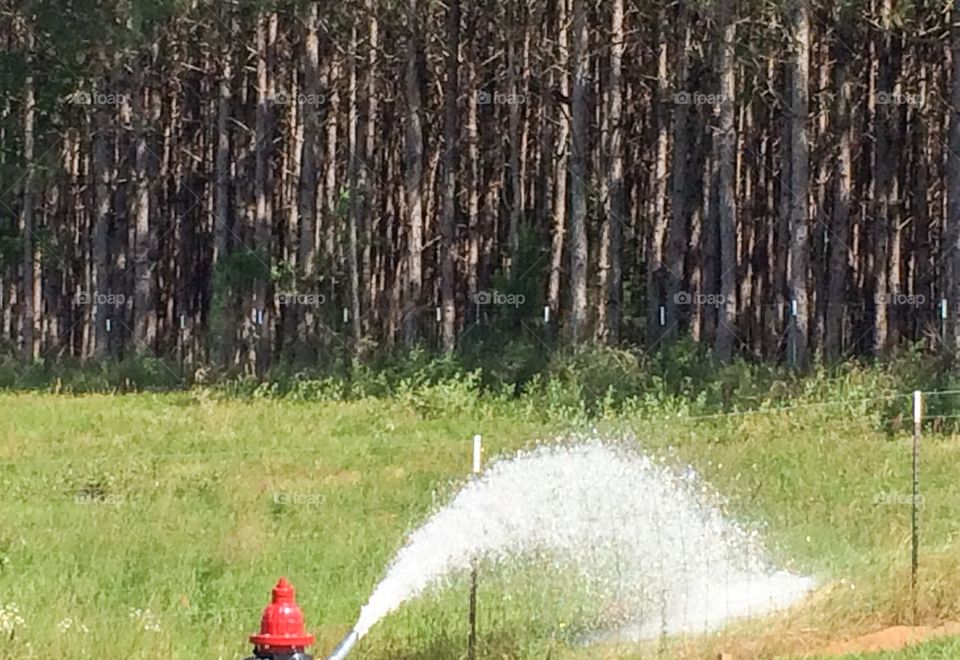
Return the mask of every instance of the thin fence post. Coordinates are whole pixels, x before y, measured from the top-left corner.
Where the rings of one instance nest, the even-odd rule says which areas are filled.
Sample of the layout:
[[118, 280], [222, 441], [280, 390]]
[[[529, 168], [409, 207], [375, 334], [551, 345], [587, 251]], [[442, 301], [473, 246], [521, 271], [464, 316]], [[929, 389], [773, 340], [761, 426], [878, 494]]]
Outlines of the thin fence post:
[[917, 595], [916, 590], [917, 586], [919, 535], [918, 523], [919, 493], [919, 457], [922, 423], [922, 392], [918, 390], [913, 392], [913, 422], [912, 467], [911, 527], [911, 590], [913, 602], [913, 609], [914, 619], [916, 619], [917, 609]]
[[[477, 585], [478, 573], [476, 560], [472, 562], [471, 575], [471, 581], [469, 599], [469, 626], [468, 649], [467, 656], [468, 660], [475, 660], [476, 654], [476, 624], [477, 602]], [[477, 434], [473, 439], [472, 470], [474, 479], [481, 469], [481, 462], [482, 440], [481, 435]]]

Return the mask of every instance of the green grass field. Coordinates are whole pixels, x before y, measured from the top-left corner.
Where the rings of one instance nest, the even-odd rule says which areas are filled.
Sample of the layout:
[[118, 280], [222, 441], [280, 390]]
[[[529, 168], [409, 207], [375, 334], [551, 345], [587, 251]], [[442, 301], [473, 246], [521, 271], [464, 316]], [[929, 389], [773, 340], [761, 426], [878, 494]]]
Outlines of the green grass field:
[[[469, 470], [470, 437], [483, 434], [489, 458], [568, 430], [517, 404], [486, 402], [446, 409], [422, 407], [408, 398], [325, 403], [226, 398], [198, 389], [166, 394], [60, 396], [34, 393], [0, 394], [0, 636], [0, 658], [241, 658], [277, 577], [284, 575], [293, 583], [322, 657], [348, 628], [408, 531], [451, 495]], [[910, 493], [910, 447], [908, 431], [884, 429], [875, 410], [854, 403], [701, 419], [638, 417], [598, 422], [600, 432], [614, 437], [632, 433], [649, 450], [677, 463], [691, 462], [728, 501], [727, 507], [748, 524], [761, 525], [775, 558], [792, 568], [818, 576], [822, 585], [805, 607], [770, 619], [737, 624], [706, 638], [661, 641], [656, 647], [578, 649], [572, 640], [605, 603], [578, 604], [538, 566], [519, 575], [492, 567], [480, 585], [480, 652], [486, 658], [667, 657], [704, 657], [723, 648], [750, 658], [815, 650], [832, 640], [915, 619], [909, 588], [910, 509], [902, 497]], [[930, 433], [922, 452], [922, 547], [916, 621], [931, 623], [960, 618], [960, 440]], [[406, 606], [375, 628], [351, 658], [460, 658], [466, 636], [465, 577], [456, 575], [448, 586]], [[935, 641], [896, 658], [956, 658], [956, 640]]]

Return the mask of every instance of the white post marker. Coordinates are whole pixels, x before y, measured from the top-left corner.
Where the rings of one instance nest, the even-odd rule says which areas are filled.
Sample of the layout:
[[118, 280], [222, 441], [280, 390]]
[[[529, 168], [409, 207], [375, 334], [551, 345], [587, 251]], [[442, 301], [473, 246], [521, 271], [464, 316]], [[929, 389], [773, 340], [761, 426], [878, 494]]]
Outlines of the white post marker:
[[435, 310], [436, 314], [436, 322], [439, 323], [442, 321], [441, 307], [438, 306]]
[[947, 299], [941, 299], [940, 304], [940, 313], [941, 319], [947, 319]]
[[180, 317], [180, 329], [182, 330], [186, 329], [186, 316], [181, 314]]
[[920, 493], [919, 472], [919, 457], [922, 426], [922, 392], [918, 390], [913, 392], [913, 419], [914, 423], [912, 449], [912, 486], [911, 509], [911, 592], [913, 600], [914, 618], [916, 618], [916, 594], [918, 567], [919, 545], [919, 525], [918, 514]]
[[112, 323], [111, 319], [107, 318], [105, 322], [106, 330], [107, 333], [110, 333], [112, 329]]
[[345, 308], [347, 307], [343, 308], [343, 323], [346, 324], [349, 320], [349, 312], [347, 308]]
[[550, 307], [548, 306], [544, 306], [543, 311], [543, 316], [544, 322], [545, 324], [549, 324], [550, 320]]
[[473, 458], [472, 471], [475, 475], [481, 471], [482, 436], [478, 434], [473, 437]]
[[664, 326], [665, 324], [665, 307], [661, 305], [659, 308], [659, 322], [660, 326]]
[[797, 302], [795, 299], [791, 301], [791, 313], [792, 317], [796, 318], [797, 314]]
[[[476, 633], [477, 594], [478, 572], [478, 566], [476, 560], [473, 560], [471, 570], [471, 583], [469, 595], [468, 622], [468, 626], [469, 630], [467, 656], [468, 660], [475, 660]], [[480, 434], [475, 434], [473, 440], [473, 462], [472, 469], [474, 477], [480, 472], [481, 466], [481, 446], [482, 440]]]

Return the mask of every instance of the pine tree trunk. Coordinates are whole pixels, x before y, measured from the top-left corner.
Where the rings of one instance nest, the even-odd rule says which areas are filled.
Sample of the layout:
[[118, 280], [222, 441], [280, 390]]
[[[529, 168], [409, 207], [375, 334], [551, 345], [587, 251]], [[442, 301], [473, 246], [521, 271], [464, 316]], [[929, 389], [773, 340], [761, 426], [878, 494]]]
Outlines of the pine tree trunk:
[[840, 356], [845, 308], [845, 295], [847, 284], [850, 235], [850, 209], [853, 178], [852, 171], [852, 119], [851, 115], [852, 85], [849, 72], [850, 55], [845, 44], [851, 42], [852, 18], [847, 11], [841, 10], [840, 27], [837, 45], [834, 50], [835, 68], [834, 78], [836, 123], [839, 140], [836, 168], [834, 179], [831, 227], [829, 242], [829, 270], [827, 291], [824, 353], [828, 360], [835, 360]]
[[808, 191], [809, 149], [807, 136], [808, 94], [810, 43], [809, 8], [801, 1], [797, 1], [793, 6], [791, 31], [793, 35], [792, 72], [790, 84], [791, 118], [790, 180], [790, 239], [789, 252], [791, 304], [792, 321], [790, 327], [790, 362], [797, 367], [803, 367], [807, 363], [809, 316], [807, 278], [808, 256]]
[[[547, 305], [553, 314], [558, 314], [560, 310], [561, 276], [566, 228], [567, 207], [568, 154], [570, 123], [568, 111], [554, 98], [553, 106], [556, 110], [556, 119], [557, 125], [555, 142], [556, 148], [554, 160], [554, 194], [551, 206], [553, 213], [553, 225], [551, 229], [551, 247], [547, 299]], [[570, 86], [568, 73], [569, 43], [567, 28], [567, 0], [557, 0], [557, 62], [555, 68], [559, 95], [566, 101], [570, 95]]]
[[457, 146], [459, 137], [457, 96], [459, 88], [460, 0], [449, 0], [447, 21], [447, 57], [446, 66], [444, 127], [443, 188], [440, 252], [441, 269], [440, 278], [441, 306], [441, 348], [446, 354], [453, 350], [456, 338], [455, 279], [454, 256], [457, 250], [456, 237], [456, 179], [459, 157]]
[[587, 229], [587, 192], [589, 135], [587, 97], [589, 87], [588, 18], [587, 0], [573, 0], [573, 52], [572, 59], [573, 81], [572, 104], [571, 179], [571, 285], [571, 313], [569, 321], [569, 339], [575, 344], [584, 339], [587, 321], [587, 266], [588, 252]]
[[134, 303], [134, 316], [135, 352], [149, 354], [155, 352], [156, 332], [156, 315], [154, 305], [154, 270], [156, 262], [151, 253], [156, 241], [151, 223], [149, 159], [151, 151], [147, 144], [148, 134], [147, 109], [151, 92], [143, 83], [144, 76], [140, 75], [134, 110], [140, 117], [134, 148], [133, 195], [135, 280]]
[[722, 27], [722, 42], [719, 55], [720, 93], [718, 187], [720, 259], [720, 296], [715, 343], [715, 355], [721, 361], [729, 361], [732, 357], [735, 339], [737, 262], [736, 256], [737, 230], [735, 187], [735, 164], [736, 136], [734, 124], [735, 97], [736, 91], [735, 68], [736, 24], [734, 15], [734, 0], [721, 0], [719, 23]]
[[[95, 130], [92, 140], [92, 166], [94, 181], [94, 198], [92, 244], [93, 275], [92, 279], [93, 291], [87, 293], [100, 294], [92, 303], [95, 310], [91, 320], [93, 326], [93, 357], [98, 360], [106, 357], [109, 351], [107, 325], [108, 307], [106, 303], [106, 295], [110, 293], [110, 265], [108, 259], [108, 248], [111, 201], [112, 169], [110, 159], [109, 128], [112, 123], [110, 106], [96, 105], [93, 111], [95, 115]], [[101, 61], [106, 59], [101, 52]]]
[[272, 301], [267, 300], [269, 267], [272, 247], [272, 178], [270, 168], [273, 129], [272, 118], [272, 105], [274, 97], [274, 86], [271, 71], [271, 54], [276, 37], [277, 15], [272, 13], [258, 17], [256, 32], [257, 50], [257, 102], [255, 118], [255, 162], [254, 185], [255, 207], [255, 242], [258, 259], [263, 270], [257, 277], [254, 289], [255, 309], [262, 314], [262, 324], [258, 321], [259, 341], [254, 355], [256, 372], [262, 376], [269, 364], [272, 342]]
[[[692, 200], [695, 196], [696, 178], [690, 163], [690, 153], [697, 141], [691, 136], [691, 105], [684, 103], [674, 103], [673, 148], [670, 194], [671, 209], [666, 232], [666, 245], [663, 251], [661, 285], [664, 295], [664, 326], [659, 332], [665, 337], [676, 335], [681, 321], [678, 305], [684, 281], [684, 260], [690, 248], [689, 229]], [[678, 32], [680, 36], [674, 64], [679, 89], [688, 94], [689, 60], [691, 30], [688, 9], [684, 3], [678, 3]], [[659, 65], [658, 85], [663, 85], [666, 77], [663, 65]], [[661, 139], [658, 135], [657, 162], [666, 146], [660, 144]]]
[[348, 265], [348, 273], [350, 288], [350, 328], [354, 351], [360, 346], [361, 334], [360, 281], [358, 251], [358, 226], [360, 222], [360, 212], [358, 176], [359, 162], [358, 125], [358, 84], [356, 63], [358, 54], [357, 27], [355, 25], [351, 31], [349, 59], [348, 90], [348, 145], [349, 161], [348, 165], [349, 197], [348, 220], [349, 224]]
[[[405, 165], [404, 172], [408, 235], [407, 240], [407, 276], [404, 306], [404, 342], [407, 347], [413, 347], [419, 338], [419, 316], [423, 283], [422, 261], [423, 239], [423, 202], [422, 189], [423, 167], [423, 137], [421, 111], [421, 98], [418, 56], [418, 26], [411, 17], [408, 26], [405, 80], [406, 111], [404, 143]], [[417, 0], [410, 0], [408, 17], [417, 16]]]
[[608, 91], [605, 115], [606, 126], [604, 152], [606, 175], [604, 179], [604, 223], [602, 228], [600, 265], [602, 301], [598, 324], [598, 338], [612, 345], [619, 341], [619, 336], [622, 300], [622, 276], [621, 253], [622, 227], [626, 219], [626, 213], [622, 135], [623, 108], [622, 95], [622, 62], [624, 50], [624, 0], [611, 0], [611, 19]]
[[948, 316], [951, 354], [955, 356], [960, 349], [960, 267], [960, 0], [954, 0], [951, 10], [951, 62], [952, 76], [950, 82], [950, 99], [946, 177], [947, 212], [943, 253], [947, 264], [948, 281], [947, 286], [950, 308]]
[[38, 354], [40, 336], [38, 330], [41, 283], [40, 263], [35, 234], [35, 176], [36, 166], [34, 158], [36, 106], [34, 78], [32, 70], [34, 41], [32, 29], [25, 25], [26, 75], [24, 80], [23, 155], [25, 169], [23, 185], [22, 219], [23, 227], [23, 306], [22, 329], [23, 355], [28, 362], [32, 362]]
[[373, 0], [366, 0], [365, 7], [369, 17], [365, 88], [366, 110], [364, 137], [364, 165], [362, 169], [361, 186], [364, 191], [365, 236], [363, 256], [363, 270], [366, 286], [366, 294], [362, 306], [367, 310], [363, 317], [362, 332], [367, 333], [375, 321], [372, 317], [379, 304], [378, 297], [384, 293], [380, 288], [376, 287], [372, 264], [375, 235], [379, 228], [381, 185], [376, 176], [378, 151], [377, 145], [378, 95], [377, 91], [379, 24]]

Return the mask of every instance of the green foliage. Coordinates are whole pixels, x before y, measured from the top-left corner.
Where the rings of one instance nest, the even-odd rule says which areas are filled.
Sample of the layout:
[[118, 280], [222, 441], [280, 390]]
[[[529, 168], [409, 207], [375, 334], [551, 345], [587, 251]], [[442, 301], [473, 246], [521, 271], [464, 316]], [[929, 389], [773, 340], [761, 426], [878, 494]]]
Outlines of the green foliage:
[[679, 340], [654, 356], [634, 349], [589, 345], [552, 351], [532, 336], [499, 343], [493, 334], [480, 338], [462, 352], [441, 357], [423, 348], [377, 352], [364, 361], [352, 356], [346, 349], [330, 351], [323, 364], [307, 369], [290, 362], [277, 363], [262, 379], [209, 367], [188, 369], [183, 375], [178, 363], [145, 357], [82, 365], [77, 361], [43, 362], [27, 366], [17, 360], [11, 345], [0, 363], [0, 388], [49, 390], [74, 393], [154, 391], [187, 387], [212, 387], [216, 394], [232, 398], [338, 402], [381, 398], [401, 402], [416, 414], [429, 419], [446, 410], [475, 410], [478, 406], [509, 405], [539, 420], [578, 423], [627, 415], [662, 416], [693, 416], [775, 409], [795, 404], [840, 405], [872, 419], [875, 427], [892, 432], [909, 421], [909, 393], [912, 389], [947, 392], [925, 397], [925, 418], [930, 429], [949, 430], [960, 427], [960, 390], [960, 378], [943, 361], [915, 348], [885, 362], [843, 364], [802, 375], [786, 368], [737, 360], [725, 365], [714, 362], [706, 349], [691, 341]]
[[250, 286], [257, 282], [269, 281], [273, 274], [264, 255], [254, 250], [247, 248], [241, 248], [231, 252], [218, 261], [214, 274], [214, 291], [237, 291]]

